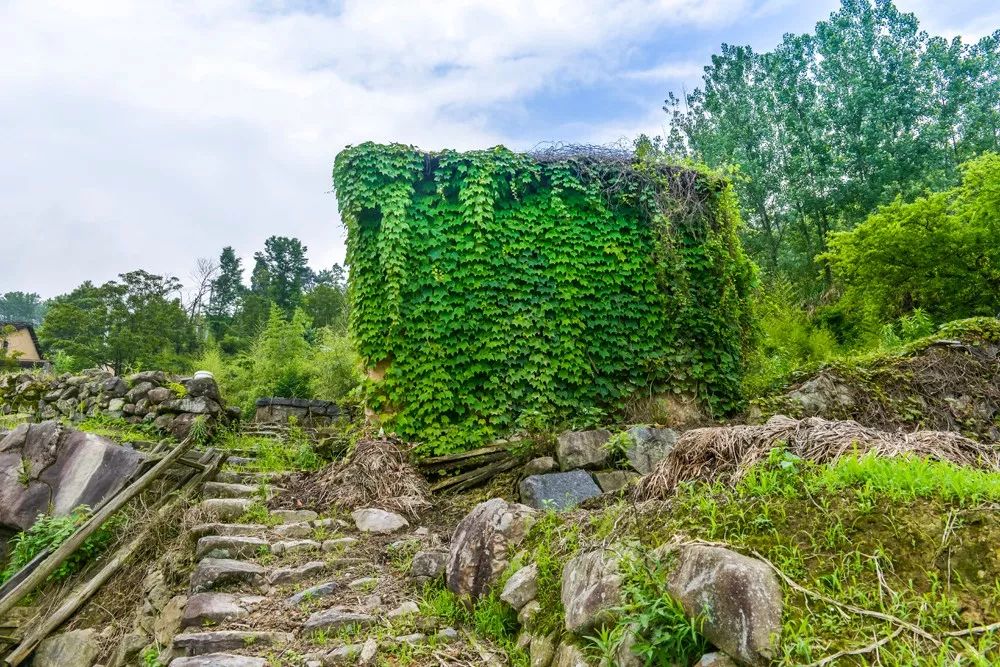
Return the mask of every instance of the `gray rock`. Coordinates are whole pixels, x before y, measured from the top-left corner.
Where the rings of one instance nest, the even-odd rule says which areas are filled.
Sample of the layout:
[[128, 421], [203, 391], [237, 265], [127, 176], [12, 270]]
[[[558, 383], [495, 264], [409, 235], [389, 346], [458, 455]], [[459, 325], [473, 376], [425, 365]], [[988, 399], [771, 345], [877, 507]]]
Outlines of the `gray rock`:
[[368, 665], [373, 663], [377, 653], [378, 647], [376, 639], [371, 637], [366, 640], [359, 653], [358, 658], [359, 664], [364, 665]]
[[632, 443], [625, 449], [625, 456], [634, 469], [643, 475], [649, 474], [662, 459], [672, 450], [678, 439], [677, 431], [667, 428], [657, 428], [644, 425], [631, 427], [627, 433]]
[[419, 606], [416, 602], [410, 601], [403, 601], [400, 605], [386, 613], [386, 617], [391, 619], [416, 615], [419, 611]]
[[342, 537], [323, 541], [321, 548], [322, 552], [343, 551], [353, 544], [357, 543], [357, 538], [349, 537]]
[[311, 561], [297, 567], [279, 568], [270, 573], [267, 581], [272, 585], [281, 585], [295, 583], [299, 582], [326, 571], [326, 564], [321, 561]]
[[21, 424], [0, 440], [0, 529], [26, 530], [32, 526], [40, 513], [50, 512], [63, 517], [80, 505], [95, 507], [124, 487], [146, 457], [135, 450], [118, 445], [104, 437], [62, 426], [58, 422], [50, 421], [37, 424]]
[[146, 398], [151, 405], [158, 405], [166, 401], [174, 399], [174, 393], [167, 387], [156, 387], [147, 391]]
[[426, 550], [415, 553], [412, 559], [410, 575], [419, 585], [441, 579], [445, 574], [447, 568], [449, 556], [448, 551], [436, 550]]
[[222, 409], [219, 403], [205, 396], [199, 397], [186, 397], [178, 399], [171, 399], [161, 402], [158, 407], [159, 411], [178, 413], [188, 413], [200, 415], [218, 416]]
[[195, 559], [200, 560], [204, 558], [249, 559], [269, 551], [269, 546], [266, 540], [255, 537], [227, 536], [207, 536], [199, 539], [196, 546]]
[[145, 398], [149, 391], [154, 388], [153, 383], [142, 381], [133, 385], [131, 389], [125, 394], [126, 402], [131, 403], [136, 403], [141, 399]]
[[143, 371], [131, 375], [126, 378], [129, 385], [133, 387], [141, 383], [148, 383], [152, 385], [162, 385], [167, 381], [166, 374], [162, 371]]
[[297, 523], [279, 525], [274, 528], [275, 533], [282, 537], [294, 539], [303, 539], [312, 536], [314, 529], [308, 522], [301, 522]]
[[218, 482], [208, 482], [204, 484], [202, 492], [203, 497], [216, 499], [223, 498], [253, 498], [257, 496], [259, 487], [243, 484], [238, 484]]
[[222, 653], [213, 653], [194, 657], [182, 657], [176, 658], [169, 663], [169, 667], [268, 667], [268, 661], [263, 658]]
[[530, 630], [534, 630], [535, 620], [541, 612], [541, 604], [536, 600], [531, 600], [522, 607], [518, 613], [518, 623], [524, 628]]
[[704, 616], [702, 634], [716, 647], [741, 664], [753, 667], [768, 665], [777, 654], [780, 641], [783, 598], [779, 581], [766, 563], [724, 548], [697, 545], [682, 548], [675, 568], [668, 581], [668, 590], [681, 604], [690, 617]]
[[108, 403], [107, 408], [108, 412], [117, 413], [122, 413], [124, 409], [125, 403], [124, 399], [118, 398], [112, 398]]
[[561, 470], [566, 471], [581, 468], [599, 468], [604, 467], [610, 455], [605, 445], [612, 435], [609, 431], [602, 429], [586, 431], [566, 431], [558, 436], [557, 455]]
[[218, 385], [212, 376], [203, 376], [190, 379], [184, 382], [188, 397], [195, 398], [205, 397], [216, 403], [221, 403], [222, 401]]
[[251, 607], [265, 600], [263, 596], [242, 596], [225, 593], [198, 593], [188, 598], [181, 621], [181, 628], [196, 627], [200, 628], [210, 625], [218, 625], [228, 620], [241, 618], [247, 616]]
[[223, 521], [232, 520], [236, 519], [245, 513], [253, 504], [253, 500], [249, 499], [232, 499], [210, 498], [201, 502], [199, 506], [204, 515], [212, 519]]
[[552, 663], [556, 650], [556, 635], [552, 634], [540, 636], [532, 636], [529, 645], [529, 655], [531, 667], [547, 667]]
[[453, 593], [477, 599], [494, 585], [508, 564], [510, 549], [523, 541], [535, 518], [535, 512], [527, 506], [508, 502], [498, 497], [479, 504], [458, 524], [452, 537], [446, 574], [447, 586]]
[[254, 536], [267, 530], [267, 526], [258, 524], [206, 523], [194, 526], [188, 532], [190, 537], [196, 540], [202, 537], [211, 535], [226, 536]]
[[563, 510], [573, 507], [583, 500], [600, 495], [602, 492], [589, 473], [582, 470], [572, 470], [574, 471], [530, 476], [522, 480], [519, 486], [521, 500], [525, 505], [537, 509], [550, 509]]
[[266, 631], [221, 630], [217, 631], [186, 633], [176, 635], [173, 640], [174, 650], [189, 656], [195, 656], [237, 649], [242, 649], [248, 646], [273, 646], [287, 644], [293, 642], [293, 634], [284, 632]]
[[855, 401], [849, 386], [837, 382], [827, 374], [820, 374], [806, 382], [796, 389], [787, 394], [787, 398], [794, 403], [798, 403], [803, 416], [823, 416], [827, 418], [835, 418], [842, 413], [849, 413], [855, 406]]
[[363, 577], [351, 581], [346, 585], [353, 590], [372, 590], [378, 585], [378, 579], [374, 577]]
[[[171, 435], [177, 439], [182, 440], [188, 437], [195, 425], [203, 416], [192, 413], [183, 413], [177, 415], [171, 419], [167, 428]], [[230, 457], [228, 461], [234, 463], [234, 457]]]
[[339, 584], [331, 581], [313, 586], [299, 592], [291, 596], [286, 600], [286, 604], [290, 606], [296, 606], [302, 602], [329, 596], [341, 589]]
[[582, 650], [574, 644], [567, 641], [563, 641], [556, 651], [550, 667], [592, 667], [592, 663], [588, 661]]
[[523, 606], [536, 597], [538, 589], [538, 567], [534, 563], [520, 569], [511, 576], [500, 595], [500, 599], [509, 604], [516, 610], [520, 610]]
[[281, 522], [286, 524], [293, 523], [307, 522], [312, 521], [318, 518], [318, 514], [314, 511], [310, 510], [275, 510], [270, 513], [282, 521]]
[[712, 652], [702, 656], [696, 664], [695, 667], [737, 667], [737, 663], [728, 656], [720, 652]]
[[522, 475], [526, 477], [533, 475], [543, 474], [551, 472], [557, 468], [557, 463], [553, 457], [547, 456], [533, 459], [526, 464], [522, 469]]
[[313, 540], [304, 540], [288, 540], [276, 542], [271, 547], [271, 551], [277, 555], [312, 552], [320, 550], [320, 543]]
[[618, 491], [627, 486], [630, 482], [639, 478], [638, 474], [630, 471], [616, 470], [606, 470], [593, 472], [593, 478], [600, 488], [605, 493], [610, 493]]
[[565, 610], [565, 626], [567, 630], [582, 636], [589, 633], [596, 628], [610, 624], [614, 618], [614, 609], [621, 604], [621, 589], [622, 579], [619, 569], [617, 555], [609, 549], [602, 549], [579, 554], [564, 565], [562, 577], [561, 599]]
[[124, 380], [119, 377], [112, 377], [105, 380], [101, 386], [101, 392], [106, 396], [112, 398], [119, 398], [124, 397], [128, 390], [128, 387]]
[[363, 508], [354, 511], [351, 515], [359, 531], [380, 534], [386, 534], [398, 531], [409, 526], [408, 520], [398, 514], [375, 508]]
[[52, 635], [41, 642], [35, 651], [32, 664], [36, 667], [91, 667], [101, 651], [101, 643], [97, 631], [91, 628]]
[[370, 627], [376, 623], [376, 618], [371, 615], [334, 608], [314, 613], [308, 618], [303, 627], [304, 631], [309, 632], [320, 630], [336, 630], [342, 627], [353, 625], [359, 627]]
[[183, 615], [188, 598], [182, 594], [174, 597], [165, 605], [156, 618], [153, 624], [153, 637], [158, 644], [165, 645], [169, 643], [171, 638], [180, 630]]
[[206, 558], [199, 562], [190, 579], [190, 590], [191, 594], [212, 590], [226, 585], [246, 584], [259, 587], [266, 583], [264, 568], [257, 564], [238, 560]]

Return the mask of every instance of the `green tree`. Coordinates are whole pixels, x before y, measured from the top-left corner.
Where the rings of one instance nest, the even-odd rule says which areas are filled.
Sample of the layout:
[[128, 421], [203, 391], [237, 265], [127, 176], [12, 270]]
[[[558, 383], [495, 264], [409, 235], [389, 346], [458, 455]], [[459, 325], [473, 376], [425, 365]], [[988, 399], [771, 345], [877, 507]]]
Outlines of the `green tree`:
[[824, 256], [831, 264], [836, 281], [843, 290], [841, 310], [858, 313], [873, 321], [892, 320], [920, 309], [938, 321], [1000, 313], [1000, 155], [988, 153], [961, 166], [962, 182], [958, 187], [921, 197], [908, 204], [901, 197], [881, 208], [853, 230], [832, 235], [829, 253]]
[[220, 254], [218, 274], [212, 283], [211, 293], [207, 313], [210, 329], [216, 340], [223, 340], [226, 336], [235, 316], [238, 312], [246, 289], [242, 283], [243, 273], [242, 262], [231, 246], [225, 246]]
[[901, 196], [910, 200], [928, 188], [939, 189], [956, 183], [960, 161], [997, 146], [1000, 111], [1000, 32], [971, 45], [930, 36], [920, 29], [915, 15], [900, 12], [890, 0], [843, 0], [841, 7], [808, 35], [787, 35], [772, 52], [757, 53], [746, 47], [724, 45], [705, 70], [703, 85], [681, 100], [671, 94], [665, 107], [672, 121], [667, 146], [672, 152], [691, 155], [713, 166], [735, 165], [740, 169], [736, 184], [747, 225], [745, 236], [751, 251], [768, 273], [790, 275], [815, 293], [829, 284], [831, 276], [827, 270], [824, 282], [816, 282], [814, 258], [825, 250], [829, 232], [853, 227], [881, 205]]
[[289, 318], [301, 303], [303, 294], [311, 279], [311, 272], [308, 266], [306, 257], [307, 247], [302, 245], [298, 239], [286, 237], [272, 236], [265, 240], [264, 250], [255, 254], [255, 265], [252, 289], [256, 292], [266, 294]]
[[339, 264], [335, 264], [332, 269], [320, 271], [314, 275], [311, 288], [304, 297], [303, 307], [316, 328], [327, 327], [338, 333], [346, 333], [348, 318], [348, 301], [346, 291], [346, 279], [343, 268]]
[[177, 278], [161, 276], [139, 270], [119, 275], [119, 281], [111, 281], [97, 287], [88, 281], [68, 294], [54, 298], [39, 331], [40, 342], [53, 354], [61, 353], [74, 359], [77, 367], [109, 365], [120, 373], [131, 367], [181, 368], [185, 362], [185, 356], [194, 352], [197, 343], [193, 328], [178, 295], [181, 285]]
[[45, 312], [45, 307], [38, 293], [29, 293], [17, 291], [11, 291], [0, 296], [0, 322], [28, 322], [35, 325], [39, 325]]

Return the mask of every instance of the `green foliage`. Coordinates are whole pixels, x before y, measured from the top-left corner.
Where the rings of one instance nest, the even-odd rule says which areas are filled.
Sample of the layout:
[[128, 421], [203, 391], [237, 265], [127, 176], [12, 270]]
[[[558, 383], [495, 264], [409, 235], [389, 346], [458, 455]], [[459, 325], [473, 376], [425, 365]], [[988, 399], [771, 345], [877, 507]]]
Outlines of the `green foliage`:
[[119, 275], [120, 279], [96, 287], [88, 281], [68, 294], [57, 297], [52, 300], [38, 334], [42, 345], [52, 354], [63, 354], [63, 364], [72, 359], [73, 370], [109, 364], [119, 374], [130, 368], [143, 367], [171, 370], [180, 369], [185, 365], [185, 356], [193, 352], [196, 346], [194, 331], [177, 295], [181, 286], [177, 278], [158, 276], [139, 270]]
[[[8, 565], [0, 574], [0, 584], [7, 581], [36, 556], [46, 550], [56, 548], [70, 537], [90, 516], [90, 510], [85, 506], [79, 506], [66, 516], [58, 517], [47, 515], [40, 515], [34, 524], [28, 530], [18, 534], [13, 541], [13, 547]], [[83, 544], [53, 572], [49, 579], [58, 581], [64, 579], [78, 570], [104, 551], [125, 521], [124, 516], [119, 514], [106, 521], [98, 530], [85, 540]]]
[[16, 329], [13, 325], [5, 324], [0, 327], [0, 371], [6, 370], [10, 370], [19, 368], [18, 360], [20, 353], [16, 351], [8, 351], [8, 337], [15, 333]]
[[735, 237], [738, 220], [734, 195], [725, 181], [706, 172], [668, 166], [649, 157], [629, 166], [537, 161], [502, 148], [464, 153], [445, 151], [428, 156], [408, 146], [364, 144], [339, 153], [333, 172], [339, 203], [347, 229], [352, 332], [368, 365], [391, 362], [386, 376], [369, 398], [373, 408], [395, 413], [392, 425], [400, 435], [425, 442], [425, 451], [443, 452], [472, 445], [514, 426], [522, 415], [540, 415], [550, 425], [584, 413], [604, 414], [636, 391], [691, 391], [722, 413], [737, 406], [749, 317], [746, 297], [754, 274]]
[[309, 367], [311, 372], [310, 389], [312, 394], [325, 400], [339, 401], [360, 385], [363, 379], [361, 362], [350, 339], [345, 335], [336, 333], [330, 329], [321, 329], [312, 348], [311, 362]]
[[988, 153], [962, 166], [963, 181], [958, 187], [919, 198], [909, 203], [899, 199], [881, 208], [852, 231], [832, 235], [829, 252], [823, 257], [829, 260], [836, 280], [843, 285], [845, 306], [872, 320], [893, 319], [902, 316], [917, 318], [903, 322], [903, 337], [915, 338], [930, 329], [931, 318], [939, 321], [978, 315], [996, 315], [1000, 309], [1000, 154]]
[[36, 326], [40, 324], [44, 315], [46, 307], [37, 293], [28, 293], [17, 291], [11, 291], [0, 295], [0, 322], [27, 322]]
[[744, 178], [735, 180], [747, 227], [748, 248], [767, 273], [789, 275], [815, 295], [822, 289], [812, 258], [824, 251], [828, 232], [854, 226], [874, 210], [898, 196], [911, 199], [927, 187], [940, 188], [955, 181], [958, 164], [986, 150], [999, 149], [1000, 34], [989, 35], [974, 45], [921, 32], [916, 16], [900, 12], [890, 0], [843, 0], [841, 7], [807, 35], [787, 34], [771, 52], [758, 53], [748, 46], [723, 45], [706, 68], [703, 86], [680, 99], [671, 94], [664, 108], [671, 117], [670, 151], [692, 155], [712, 166], [737, 165]]

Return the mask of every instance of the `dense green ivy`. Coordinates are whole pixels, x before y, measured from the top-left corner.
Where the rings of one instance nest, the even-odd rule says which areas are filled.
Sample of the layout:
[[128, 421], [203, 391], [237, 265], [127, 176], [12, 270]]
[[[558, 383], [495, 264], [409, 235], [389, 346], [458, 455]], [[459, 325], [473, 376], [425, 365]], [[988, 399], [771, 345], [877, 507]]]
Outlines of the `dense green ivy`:
[[737, 239], [738, 213], [729, 183], [707, 171], [673, 167], [644, 159], [624, 164], [587, 160], [545, 162], [499, 147], [486, 151], [423, 153], [410, 146], [366, 143], [340, 152], [334, 165], [334, 182], [347, 232], [352, 332], [369, 367], [389, 361], [384, 381], [372, 385], [371, 406], [389, 416], [398, 434], [423, 442], [425, 452], [445, 452], [472, 446], [514, 427], [564, 421], [583, 413], [613, 410], [638, 392], [676, 391], [698, 394], [717, 413], [736, 407], [749, 326], [748, 293], [755, 274]]

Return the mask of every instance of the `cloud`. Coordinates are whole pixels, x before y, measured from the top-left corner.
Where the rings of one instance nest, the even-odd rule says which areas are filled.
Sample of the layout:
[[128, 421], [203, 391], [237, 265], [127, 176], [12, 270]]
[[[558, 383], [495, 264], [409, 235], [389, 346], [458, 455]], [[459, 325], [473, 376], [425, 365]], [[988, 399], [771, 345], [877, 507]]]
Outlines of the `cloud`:
[[706, 64], [698, 62], [668, 62], [646, 69], [629, 71], [625, 74], [625, 78], [642, 81], [667, 82], [681, 80], [697, 80], [702, 74]]

